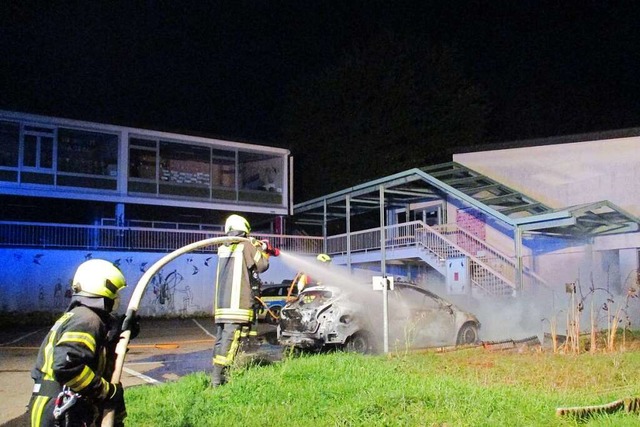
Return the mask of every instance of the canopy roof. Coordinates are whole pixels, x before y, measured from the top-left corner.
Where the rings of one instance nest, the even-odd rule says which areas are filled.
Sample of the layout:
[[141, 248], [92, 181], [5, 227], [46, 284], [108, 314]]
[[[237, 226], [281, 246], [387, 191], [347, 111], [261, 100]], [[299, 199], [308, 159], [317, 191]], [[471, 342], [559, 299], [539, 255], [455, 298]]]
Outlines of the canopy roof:
[[294, 206], [294, 221], [298, 224], [323, 225], [346, 217], [348, 204], [350, 215], [354, 216], [380, 210], [382, 187], [385, 209], [404, 208], [410, 204], [441, 200], [451, 196], [502, 222], [525, 231], [556, 235], [585, 237], [638, 231], [640, 223], [639, 219], [606, 200], [588, 204], [554, 209], [469, 168], [455, 162], [451, 162], [427, 167], [411, 169], [298, 204]]

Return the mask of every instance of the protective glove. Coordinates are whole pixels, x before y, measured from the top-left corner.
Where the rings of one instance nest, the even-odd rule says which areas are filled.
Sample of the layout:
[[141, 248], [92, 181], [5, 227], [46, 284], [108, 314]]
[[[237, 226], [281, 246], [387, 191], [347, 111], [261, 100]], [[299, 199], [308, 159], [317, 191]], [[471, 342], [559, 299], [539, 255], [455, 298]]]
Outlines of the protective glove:
[[127, 320], [126, 315], [123, 318], [122, 324], [123, 330], [131, 330], [130, 339], [135, 339], [139, 335], [140, 331], [140, 316], [136, 314]]
[[271, 245], [268, 240], [261, 240], [262, 250], [269, 255], [278, 256], [280, 252], [279, 249], [276, 248]]
[[108, 383], [108, 391], [104, 401], [104, 408], [110, 410], [112, 409], [116, 412], [118, 412], [125, 408], [124, 396], [124, 392], [122, 384], [118, 383]]

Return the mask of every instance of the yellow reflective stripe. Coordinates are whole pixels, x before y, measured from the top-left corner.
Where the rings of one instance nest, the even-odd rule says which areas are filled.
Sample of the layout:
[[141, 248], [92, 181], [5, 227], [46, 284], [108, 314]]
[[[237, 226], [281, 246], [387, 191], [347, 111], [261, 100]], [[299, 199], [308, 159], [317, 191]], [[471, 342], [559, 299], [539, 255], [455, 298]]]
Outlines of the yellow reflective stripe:
[[216, 355], [213, 360], [213, 364], [219, 365], [222, 366], [228, 366], [230, 362], [229, 361], [226, 356]]
[[234, 249], [234, 251], [231, 256], [233, 259], [233, 271], [230, 304], [229, 302], [230, 307], [240, 307], [240, 302], [242, 286], [242, 280], [244, 271], [243, 252], [244, 244], [238, 244], [238, 249]]
[[94, 354], [96, 346], [95, 338], [91, 334], [83, 332], [65, 332], [59, 339], [57, 345], [66, 342], [77, 342], [82, 344], [85, 346]]
[[220, 308], [215, 310], [214, 315], [217, 322], [224, 321], [236, 322], [241, 323], [247, 323], [253, 321], [253, 310], [241, 309], [236, 309]]
[[54, 380], [52, 365], [53, 367], [53, 350], [56, 337], [57, 337], [57, 333], [61, 326], [69, 320], [74, 314], [73, 312], [67, 312], [60, 317], [56, 322], [52, 328], [49, 334], [47, 344], [44, 350], [44, 356], [43, 365], [41, 369], [44, 374], [44, 380]]
[[253, 259], [256, 264], [260, 261], [263, 256], [263, 254], [262, 252], [258, 250], [254, 256], [254, 258]]
[[241, 335], [241, 330], [237, 329], [234, 333], [233, 339], [228, 352], [227, 355], [228, 363], [231, 364], [235, 358], [236, 355], [239, 348], [240, 339]]
[[78, 392], [86, 388], [95, 377], [95, 373], [87, 366], [85, 366], [80, 374], [79, 374], [67, 382], [66, 385], [70, 387], [74, 391]]
[[34, 401], [31, 411], [30, 418], [31, 416], [31, 427], [40, 427], [42, 419], [42, 416], [44, 409], [50, 398], [46, 396], [37, 396]]

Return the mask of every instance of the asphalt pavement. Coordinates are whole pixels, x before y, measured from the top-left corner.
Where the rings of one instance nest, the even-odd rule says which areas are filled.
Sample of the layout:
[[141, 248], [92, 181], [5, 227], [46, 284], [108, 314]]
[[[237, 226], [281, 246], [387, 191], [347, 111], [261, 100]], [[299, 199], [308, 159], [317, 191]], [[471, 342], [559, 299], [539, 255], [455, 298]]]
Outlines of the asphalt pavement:
[[[211, 368], [214, 324], [212, 318], [199, 318], [195, 319], [141, 319], [141, 334], [130, 343], [121, 380], [125, 388], [135, 386], [152, 385], [176, 380], [185, 375], [195, 372], [203, 371], [208, 372]], [[35, 361], [39, 347], [50, 327], [28, 328], [0, 329], [0, 425], [4, 427], [13, 426], [28, 426], [28, 419], [25, 415], [26, 407], [30, 398], [33, 385], [30, 373]], [[274, 360], [280, 359], [282, 353], [281, 348], [275, 344], [275, 326], [260, 323], [258, 330], [260, 346], [256, 351], [262, 356]]]

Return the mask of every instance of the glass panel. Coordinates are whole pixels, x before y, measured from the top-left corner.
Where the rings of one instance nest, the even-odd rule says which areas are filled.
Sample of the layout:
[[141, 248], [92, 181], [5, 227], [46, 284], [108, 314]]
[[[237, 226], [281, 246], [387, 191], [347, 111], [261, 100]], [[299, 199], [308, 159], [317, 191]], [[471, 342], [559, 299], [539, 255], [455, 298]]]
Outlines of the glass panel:
[[17, 171], [5, 170], [0, 170], [0, 181], [17, 182]]
[[36, 167], [37, 149], [37, 137], [32, 135], [25, 135], [24, 140], [24, 148], [23, 165], [30, 167]]
[[129, 155], [129, 178], [139, 178], [143, 179], [156, 180], [156, 152], [151, 150], [145, 149], [131, 148]]
[[58, 171], [117, 177], [118, 139], [117, 135], [60, 128], [58, 132], [58, 163], [57, 167]]
[[19, 135], [19, 125], [15, 123], [0, 121], [0, 166], [17, 167], [18, 163]]
[[50, 128], [39, 127], [35, 126], [28, 125], [23, 129], [28, 132], [35, 132], [48, 134], [52, 134], [53, 130]]
[[157, 142], [154, 140], [149, 140], [138, 138], [130, 138], [130, 146], [143, 147], [157, 149]]
[[58, 175], [57, 180], [57, 186], [79, 187], [86, 188], [96, 189], [113, 190], [117, 190], [117, 180], [114, 178], [104, 177], [106, 178], [98, 177], [83, 177], [63, 175]]
[[21, 174], [21, 182], [26, 183], [33, 183], [38, 184], [53, 185], [53, 174], [49, 173], [24, 172], [23, 172]]
[[128, 193], [144, 193], [157, 194], [157, 185], [155, 182], [151, 183], [150, 182], [128, 181]]
[[40, 137], [40, 163], [39, 168], [52, 168], [53, 164], [52, 165], [53, 157], [53, 137]]
[[277, 204], [282, 204], [282, 189], [284, 184], [283, 173], [283, 169], [284, 161], [283, 157], [266, 154], [245, 152], [240, 152], [238, 165], [239, 169], [240, 183], [241, 192], [238, 199], [245, 201], [254, 201], [258, 203]]
[[239, 168], [241, 179], [241, 188], [266, 191], [282, 192], [282, 174], [283, 158], [265, 154], [241, 152], [239, 154]]
[[214, 158], [211, 167], [211, 182], [213, 187], [223, 187], [229, 189], [235, 189], [236, 173], [235, 160], [232, 161]]
[[209, 187], [211, 178], [210, 165], [210, 149], [206, 147], [191, 145], [166, 142], [160, 141], [160, 180], [169, 184], [177, 184], [196, 187], [201, 186]]

